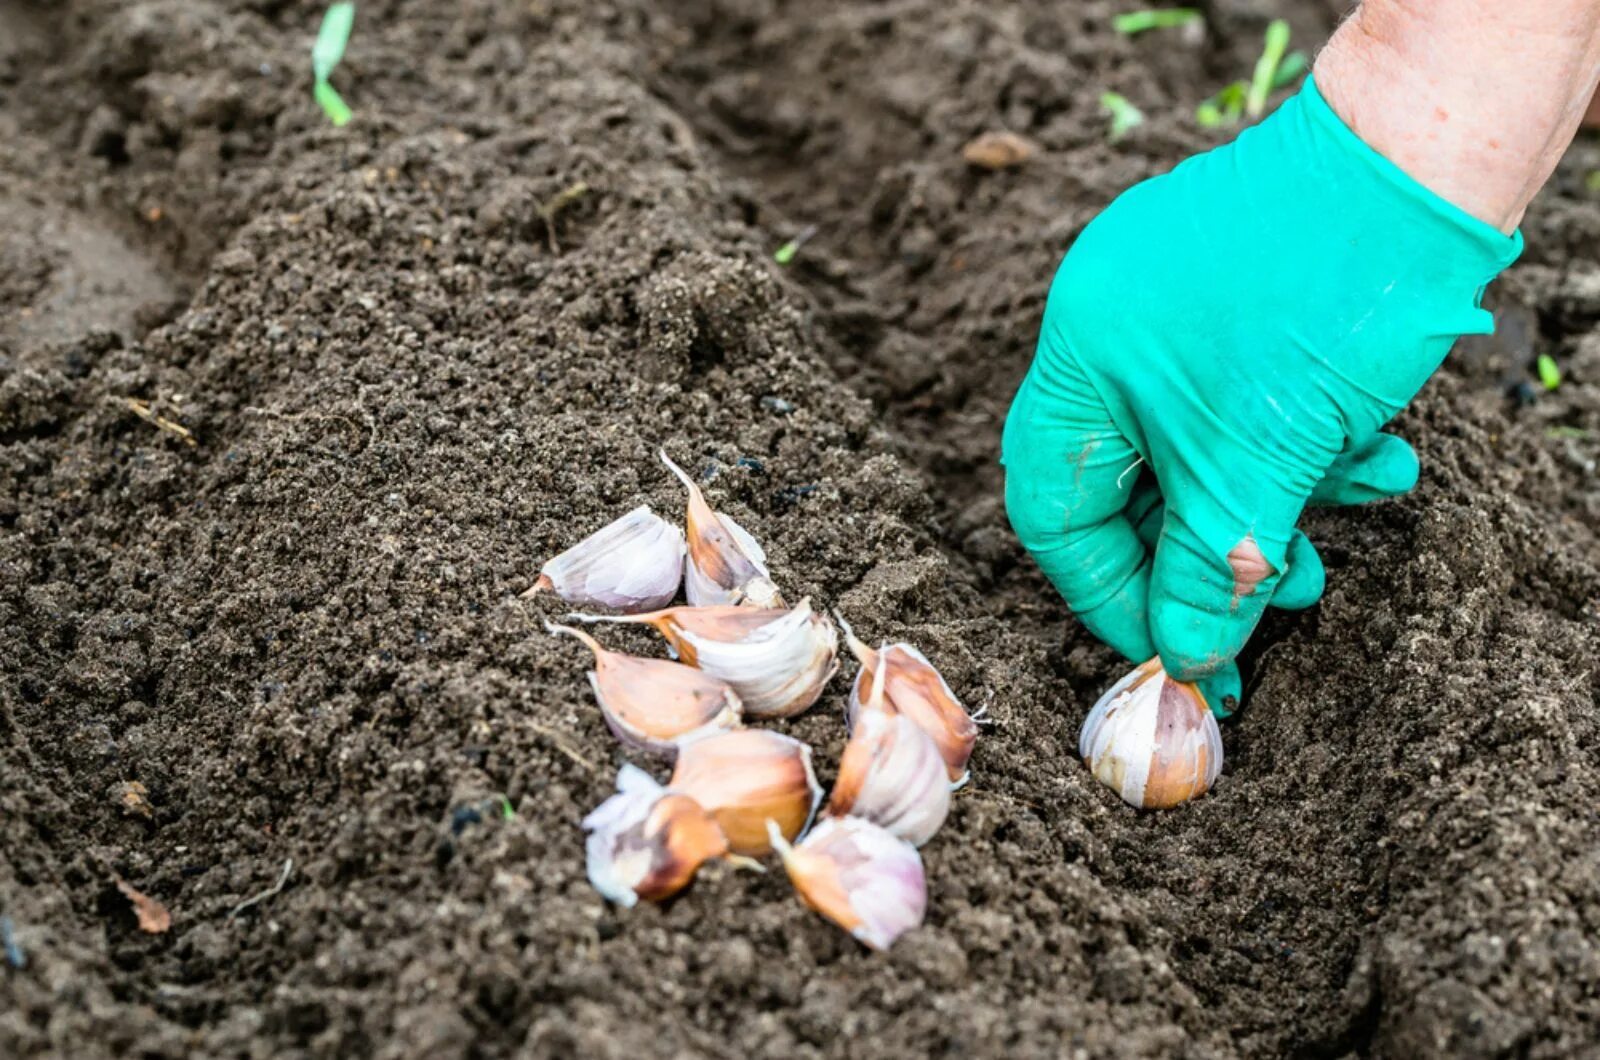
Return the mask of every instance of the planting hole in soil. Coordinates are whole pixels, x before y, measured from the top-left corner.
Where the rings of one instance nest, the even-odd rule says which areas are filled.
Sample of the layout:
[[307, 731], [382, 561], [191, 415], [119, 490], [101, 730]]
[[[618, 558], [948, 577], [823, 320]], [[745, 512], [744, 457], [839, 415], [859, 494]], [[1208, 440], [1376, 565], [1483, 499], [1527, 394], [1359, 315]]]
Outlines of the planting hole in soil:
[[[1111, 18], [1137, 6], [1094, 2], [462, 0], [361, 4], [329, 84], [351, 116], [338, 126], [313, 94], [310, 58], [325, 2], [0, 0], [0, 1056], [510, 1057], [515, 1056], [1569, 1056], [1600, 1041], [1600, 387], [1600, 140], [1583, 133], [1523, 221], [1527, 250], [1488, 293], [1498, 332], [1463, 341], [1393, 428], [1418, 450], [1421, 484], [1396, 501], [1305, 515], [1329, 576], [1317, 607], [1269, 614], [1243, 654], [1243, 707], [1220, 727], [1226, 766], [1206, 795], [1166, 812], [1135, 811], [1097, 781], [1076, 753], [1088, 710], [1130, 665], [1078, 624], [1012, 534], [1004, 511], [1000, 426], [1031, 358], [1052, 273], [1081, 228], [1125, 188], [1235, 134], [1197, 122], [1196, 107], [1252, 72], [1272, 17], [1313, 52], [1342, 14], [1334, 1], [1204, 4], [1205, 22], [1119, 34]], [[584, 680], [591, 653], [544, 627], [588, 606], [529, 591], [548, 560], [643, 504], [681, 528], [687, 492], [659, 451], [758, 542], [784, 601], [844, 615], [862, 641], [915, 644], [984, 726], [937, 835], [925, 845], [926, 919], [878, 954], [800, 904], [777, 856], [762, 875], [715, 858], [671, 901], [620, 909], [589, 886], [581, 822], [631, 761], [665, 783], [671, 767], [617, 743]], [[830, 787], [846, 745], [850, 656], [808, 712], [765, 724], [814, 748], [816, 775]], [[638, 623], [584, 625], [611, 651], [662, 658], [661, 638]]]

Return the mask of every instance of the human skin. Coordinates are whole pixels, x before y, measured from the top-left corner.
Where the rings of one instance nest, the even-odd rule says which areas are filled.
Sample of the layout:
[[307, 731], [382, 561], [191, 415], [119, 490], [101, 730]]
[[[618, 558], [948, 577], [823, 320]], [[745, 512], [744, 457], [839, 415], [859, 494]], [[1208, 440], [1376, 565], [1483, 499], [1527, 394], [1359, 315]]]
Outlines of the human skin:
[[1594, 0], [1367, 0], [1335, 33], [1315, 63], [1314, 74], [1326, 101], [1367, 144], [1439, 196], [1507, 233], [1515, 229], [1534, 195], [1549, 177], [1590, 108], [1600, 77], [1600, 2]]

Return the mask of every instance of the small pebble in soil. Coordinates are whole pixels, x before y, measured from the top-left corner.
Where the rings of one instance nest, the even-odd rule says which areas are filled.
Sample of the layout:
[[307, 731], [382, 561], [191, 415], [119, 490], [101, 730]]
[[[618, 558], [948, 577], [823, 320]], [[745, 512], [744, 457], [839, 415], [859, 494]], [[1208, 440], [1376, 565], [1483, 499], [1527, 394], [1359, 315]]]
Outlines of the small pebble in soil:
[[19, 970], [24, 969], [27, 965], [26, 955], [16, 935], [14, 921], [8, 916], [0, 916], [0, 945], [3, 949], [6, 961], [12, 967]]

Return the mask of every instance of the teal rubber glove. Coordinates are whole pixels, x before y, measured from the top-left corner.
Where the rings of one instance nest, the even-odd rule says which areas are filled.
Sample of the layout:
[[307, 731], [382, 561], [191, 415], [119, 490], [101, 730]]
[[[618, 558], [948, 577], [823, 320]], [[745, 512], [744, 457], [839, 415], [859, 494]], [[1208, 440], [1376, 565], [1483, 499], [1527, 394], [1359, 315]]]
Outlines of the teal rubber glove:
[[1019, 538], [1088, 629], [1133, 661], [1160, 655], [1169, 674], [1199, 682], [1215, 713], [1231, 713], [1241, 692], [1235, 657], [1268, 606], [1309, 607], [1323, 591], [1324, 567], [1296, 523], [1306, 504], [1352, 504], [1406, 492], [1416, 481], [1419, 466], [1408, 444], [1378, 430], [1417, 393], [1459, 335], [1490, 333], [1493, 317], [1479, 305], [1484, 286], [1516, 258], [1522, 244], [1436, 196], [1363, 143], [1330, 108], [1310, 81], [1275, 113], [1239, 138], [1126, 191], [1078, 236], [1052, 284], [1035, 358], [1008, 414], [1003, 441], [1007, 512]]

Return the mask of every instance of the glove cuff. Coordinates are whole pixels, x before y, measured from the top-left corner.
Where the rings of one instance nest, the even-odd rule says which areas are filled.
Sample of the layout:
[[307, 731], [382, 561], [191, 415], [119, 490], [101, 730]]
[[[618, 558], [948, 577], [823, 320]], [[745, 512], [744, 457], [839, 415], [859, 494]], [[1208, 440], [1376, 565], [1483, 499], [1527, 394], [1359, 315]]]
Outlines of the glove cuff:
[[1339, 148], [1353, 170], [1342, 175], [1359, 180], [1365, 193], [1382, 196], [1396, 206], [1415, 229], [1412, 233], [1395, 233], [1435, 253], [1447, 251], [1438, 259], [1458, 263], [1479, 286], [1485, 285], [1513, 262], [1523, 251], [1523, 237], [1520, 227], [1509, 236], [1429, 189], [1361, 139], [1323, 98], [1312, 77], [1307, 77], [1300, 92], [1283, 107], [1298, 109], [1297, 119], [1305, 121]]

